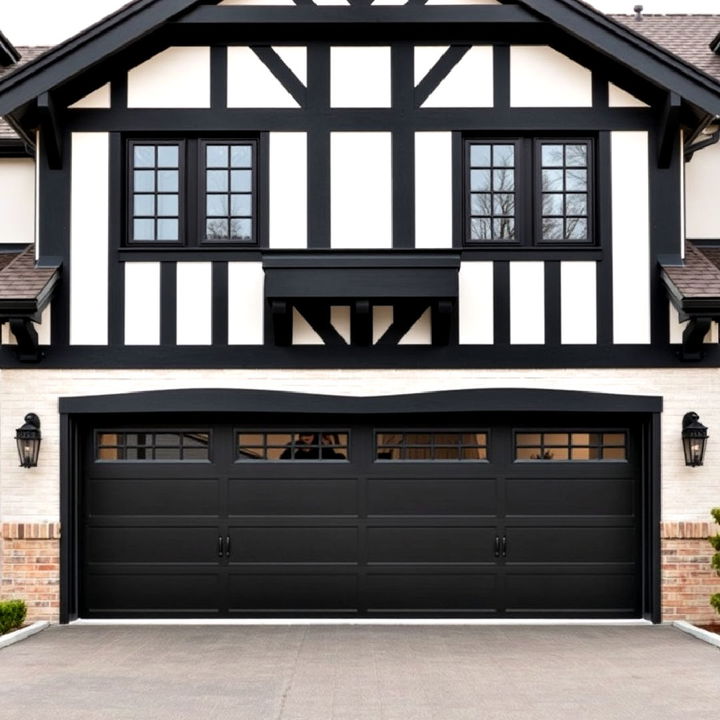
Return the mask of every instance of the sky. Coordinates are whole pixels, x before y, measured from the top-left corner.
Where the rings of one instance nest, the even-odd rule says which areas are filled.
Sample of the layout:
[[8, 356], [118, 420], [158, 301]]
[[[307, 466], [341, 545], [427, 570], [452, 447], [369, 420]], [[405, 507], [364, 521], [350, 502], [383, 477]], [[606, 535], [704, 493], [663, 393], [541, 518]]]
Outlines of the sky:
[[[47, 45], [56, 44], [73, 35], [125, 4], [128, 0], [0, 0], [0, 29], [14, 45]], [[591, 4], [604, 12], [624, 13], [631, 14], [635, 4], [642, 4], [646, 13], [720, 13], [720, 0], [590, 0]]]

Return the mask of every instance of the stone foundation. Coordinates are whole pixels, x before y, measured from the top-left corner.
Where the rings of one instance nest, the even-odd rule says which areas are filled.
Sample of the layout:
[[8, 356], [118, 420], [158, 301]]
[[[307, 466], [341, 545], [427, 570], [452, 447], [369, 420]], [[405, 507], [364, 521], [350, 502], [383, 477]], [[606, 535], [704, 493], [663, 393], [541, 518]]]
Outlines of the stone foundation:
[[29, 621], [45, 620], [57, 622], [59, 617], [60, 529], [59, 523], [4, 523], [0, 528], [0, 599], [22, 599], [27, 603]]
[[720, 617], [708, 602], [712, 594], [720, 591], [720, 578], [710, 565], [714, 551], [707, 538], [717, 532], [717, 526], [713, 523], [691, 522], [681, 523], [662, 523], [661, 528], [662, 585], [662, 621], [685, 620], [697, 624], [704, 624], [720, 621]]

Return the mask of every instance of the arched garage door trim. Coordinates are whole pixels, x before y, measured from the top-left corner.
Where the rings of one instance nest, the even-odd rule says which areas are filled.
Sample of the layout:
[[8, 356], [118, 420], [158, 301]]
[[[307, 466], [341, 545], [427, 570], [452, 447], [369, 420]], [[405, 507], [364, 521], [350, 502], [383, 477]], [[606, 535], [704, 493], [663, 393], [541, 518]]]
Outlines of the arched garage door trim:
[[194, 388], [96, 396], [61, 398], [59, 402], [61, 458], [61, 520], [63, 529], [61, 543], [61, 622], [68, 622], [78, 616], [78, 521], [77, 500], [79, 496], [81, 445], [79, 426], [84, 418], [113, 414], [240, 413], [296, 414], [305, 416], [320, 415], [446, 414], [479, 412], [606, 413], [626, 413], [642, 419], [642, 460], [643, 617], [654, 622], [660, 622], [660, 544], [658, 531], [660, 516], [660, 429], [661, 397], [540, 389], [472, 389], [375, 397], [335, 396], [276, 391], [219, 388], [201, 389]]

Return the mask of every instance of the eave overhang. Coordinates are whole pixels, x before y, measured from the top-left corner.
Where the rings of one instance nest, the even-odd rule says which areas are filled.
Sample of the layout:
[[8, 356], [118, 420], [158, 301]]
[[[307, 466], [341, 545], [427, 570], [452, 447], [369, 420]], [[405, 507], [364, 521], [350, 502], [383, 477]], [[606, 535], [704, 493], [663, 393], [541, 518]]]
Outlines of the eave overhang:
[[290, 26], [314, 27], [326, 33], [333, 24], [361, 27], [378, 28], [386, 25], [435, 28], [440, 23], [461, 28], [469, 25], [498, 23], [515, 24], [550, 23], [585, 45], [614, 60], [655, 85], [675, 93], [707, 114], [720, 115], [720, 96], [718, 83], [708, 75], [600, 13], [575, 0], [519, 0], [513, 5], [441, 6], [412, 5], [375, 7], [356, 5], [337, 7], [299, 5], [289, 6], [216, 6], [197, 0], [137, 0], [78, 35], [4, 77], [0, 82], [0, 115], [8, 116], [18, 110], [18, 117], [44, 93], [48, 93], [122, 51], [164, 26], [193, 29], [204, 24], [241, 24], [245, 30], [254, 26]]

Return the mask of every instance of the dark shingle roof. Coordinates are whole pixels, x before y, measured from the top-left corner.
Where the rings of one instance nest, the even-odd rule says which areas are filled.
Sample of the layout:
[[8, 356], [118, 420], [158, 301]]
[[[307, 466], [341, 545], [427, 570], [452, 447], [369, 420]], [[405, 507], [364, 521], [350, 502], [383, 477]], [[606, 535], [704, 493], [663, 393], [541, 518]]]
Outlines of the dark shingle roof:
[[642, 21], [637, 21], [634, 15], [610, 15], [611, 18], [659, 46], [664, 48], [712, 77], [720, 82], [720, 56], [715, 54], [709, 47], [710, 42], [720, 33], [720, 15], [689, 15], [671, 14], [669, 15], [643, 15]]
[[665, 265], [661, 266], [664, 281], [673, 303], [680, 309], [685, 310], [702, 308], [706, 312], [714, 315], [720, 313], [720, 248], [698, 247], [686, 241], [684, 262], [681, 266]]
[[[0, 78], [8, 75], [19, 67], [35, 59], [51, 48], [47, 46], [39, 46], [35, 47], [27, 46], [21, 46], [15, 48], [21, 55], [20, 59], [16, 64], [6, 67], [0, 67]], [[10, 126], [4, 119], [0, 118], [0, 142], [9, 140], [14, 141], [19, 140], [18, 136]]]
[[50, 284], [54, 285], [58, 275], [58, 267], [36, 267], [35, 262], [34, 244], [17, 253], [7, 253], [12, 257], [0, 270], [0, 301], [15, 301], [36, 300], [46, 293]]

